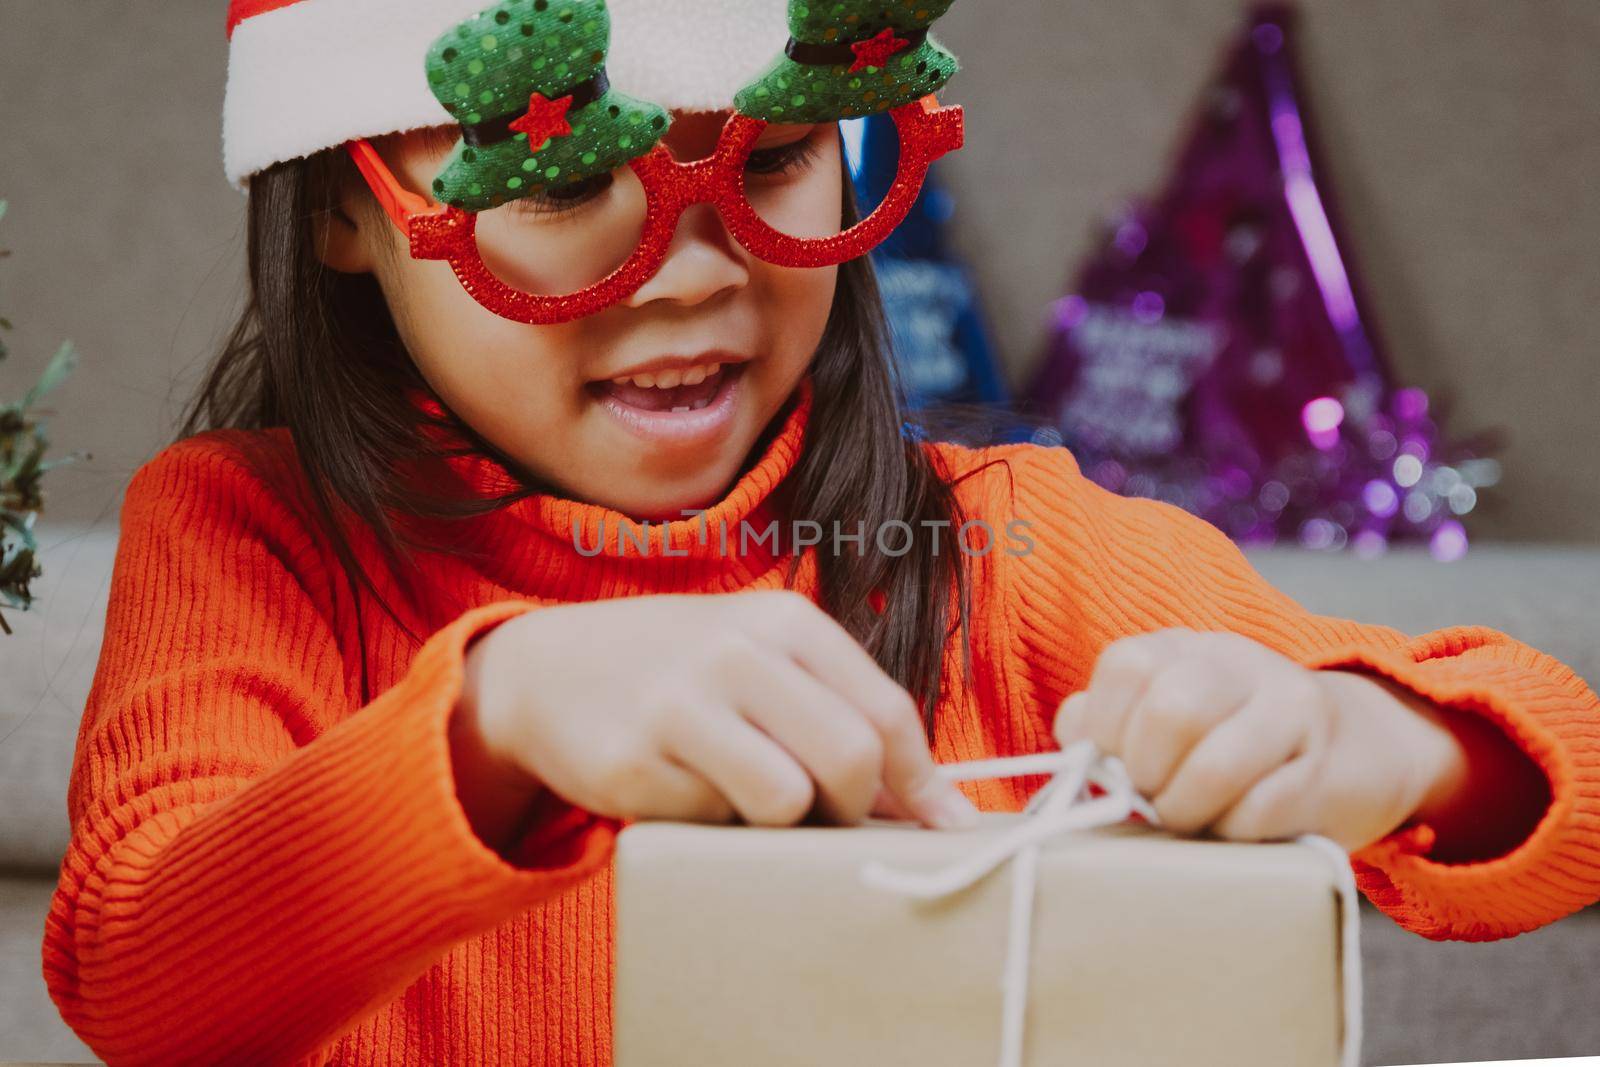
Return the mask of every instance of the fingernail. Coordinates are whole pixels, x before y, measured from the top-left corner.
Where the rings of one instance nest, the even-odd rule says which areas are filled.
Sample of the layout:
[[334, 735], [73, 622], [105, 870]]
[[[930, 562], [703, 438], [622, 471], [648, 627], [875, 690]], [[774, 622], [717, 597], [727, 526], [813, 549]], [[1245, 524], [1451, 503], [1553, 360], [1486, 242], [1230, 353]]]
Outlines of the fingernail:
[[977, 809], [963, 793], [953, 787], [947, 792], [942, 792], [933, 804], [936, 826], [941, 829], [956, 830], [972, 829], [979, 824], [979, 814]]

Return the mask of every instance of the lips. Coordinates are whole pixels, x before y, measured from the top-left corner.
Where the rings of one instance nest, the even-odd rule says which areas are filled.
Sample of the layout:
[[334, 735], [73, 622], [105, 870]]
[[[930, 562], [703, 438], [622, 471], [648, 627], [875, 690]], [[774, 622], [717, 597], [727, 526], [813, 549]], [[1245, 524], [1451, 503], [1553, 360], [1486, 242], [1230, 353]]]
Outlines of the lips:
[[732, 430], [735, 420], [745, 364], [729, 364], [699, 383], [666, 388], [643, 387], [630, 382], [610, 381], [590, 384], [599, 408], [607, 413], [632, 435], [659, 446], [707, 448]]

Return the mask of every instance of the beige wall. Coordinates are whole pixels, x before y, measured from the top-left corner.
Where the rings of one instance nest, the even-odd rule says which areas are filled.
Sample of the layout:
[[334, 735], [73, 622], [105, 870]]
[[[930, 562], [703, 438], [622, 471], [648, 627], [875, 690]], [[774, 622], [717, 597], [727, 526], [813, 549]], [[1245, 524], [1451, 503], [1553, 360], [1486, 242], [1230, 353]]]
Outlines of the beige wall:
[[[1313, 95], [1354, 246], [1402, 378], [1456, 398], [1459, 430], [1504, 426], [1510, 438], [1504, 485], [1486, 495], [1475, 529], [1483, 537], [1600, 541], [1600, 479], [1588, 464], [1598, 441], [1590, 414], [1600, 408], [1600, 266], [1591, 248], [1600, 231], [1600, 119], [1600, 3], [1595, 0], [1309, 0], [1304, 40]], [[0, 0], [0, 194], [13, 202], [0, 239], [15, 255], [0, 268], [0, 308], [17, 321], [13, 358], [0, 366], [0, 392], [19, 395], [61, 336], [77, 341], [85, 363], [57, 399], [56, 450], [90, 449], [93, 460], [54, 472], [50, 509], [64, 519], [109, 516], [127, 476], [165, 440], [179, 403], [226, 325], [238, 293], [243, 201], [221, 178], [218, 124], [224, 61], [222, 0]], [[967, 66], [946, 95], [969, 108], [969, 147], [946, 168], [959, 197], [960, 241], [977, 267], [1013, 379], [1023, 381], [1037, 356], [1043, 307], [1060, 292], [1098, 214], [1125, 195], [1155, 188], [1181, 122], [1237, 19], [1237, 4], [1215, 0], [961, 0], [945, 23], [944, 38]]]

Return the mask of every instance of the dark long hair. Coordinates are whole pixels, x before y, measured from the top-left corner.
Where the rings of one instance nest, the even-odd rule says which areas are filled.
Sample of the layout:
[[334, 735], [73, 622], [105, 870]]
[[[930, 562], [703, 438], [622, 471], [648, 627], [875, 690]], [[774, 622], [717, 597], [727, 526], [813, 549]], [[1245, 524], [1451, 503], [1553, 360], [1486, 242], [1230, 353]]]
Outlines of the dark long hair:
[[[427, 416], [402, 395], [408, 387], [431, 391], [405, 351], [375, 278], [330, 271], [317, 255], [318, 218], [334, 210], [355, 173], [343, 150], [335, 149], [274, 166], [252, 177], [248, 196], [248, 302], [184, 413], [179, 438], [213, 429], [289, 428], [315, 507], [316, 519], [344, 565], [358, 611], [357, 581], [412, 638], [420, 641], [374, 586], [341, 524], [346, 514], [366, 525], [392, 563], [414, 552], [439, 549], [392, 515], [455, 521], [474, 517], [534, 493], [549, 492], [446, 408], [439, 426], [504, 464], [522, 486], [514, 494], [473, 500], [422, 493], [400, 473], [442, 455], [423, 429]], [[934, 533], [905, 554], [818, 551], [821, 603], [917, 701], [930, 739], [942, 680], [943, 639], [960, 630], [963, 670], [970, 671], [968, 577], [956, 539], [963, 519], [954, 493], [912, 435], [907, 435], [877, 281], [869, 258], [842, 263], [829, 320], [811, 366], [814, 402], [800, 459], [786, 490], [791, 519], [812, 519], [825, 529], [876, 530], [895, 519]], [[848, 174], [843, 172], [846, 226], [858, 216]], [[886, 597], [881, 615], [869, 605], [874, 589]], [[949, 618], [950, 590], [956, 590], [957, 618]], [[363, 642], [363, 702], [369, 699]], [[402, 584], [409, 567], [393, 567]]]

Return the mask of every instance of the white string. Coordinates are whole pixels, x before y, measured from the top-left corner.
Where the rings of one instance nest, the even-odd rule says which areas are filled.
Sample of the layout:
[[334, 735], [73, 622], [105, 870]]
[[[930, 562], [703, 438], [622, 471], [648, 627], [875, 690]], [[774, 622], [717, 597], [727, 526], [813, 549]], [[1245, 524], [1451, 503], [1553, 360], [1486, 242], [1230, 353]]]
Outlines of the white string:
[[1334, 841], [1318, 835], [1301, 835], [1296, 842], [1322, 852], [1329, 860], [1333, 869], [1340, 910], [1340, 944], [1343, 1003], [1343, 1042], [1340, 1063], [1342, 1067], [1358, 1067], [1363, 1030], [1363, 992], [1359, 942], [1360, 938], [1359, 897], [1348, 852]]
[[[1134, 790], [1125, 766], [1115, 757], [1102, 755], [1087, 739], [1058, 752], [941, 765], [939, 775], [951, 782], [1042, 774], [1052, 776], [1022, 811], [1026, 817], [967, 856], [938, 871], [922, 872], [892, 868], [875, 860], [862, 865], [861, 878], [867, 885], [919, 899], [940, 899], [976, 883], [1008, 860], [1012, 860], [1012, 887], [1003, 973], [1000, 1067], [1021, 1067], [1023, 1054], [1033, 906], [1039, 855], [1044, 842], [1063, 833], [1119, 825], [1136, 812], [1154, 827], [1160, 822], [1152, 806]], [[1309, 835], [1296, 839], [1332, 860], [1340, 908], [1340, 941], [1343, 1025], [1341, 1067], [1358, 1067], [1362, 1024], [1358, 902], [1348, 854], [1327, 838]], [[1102, 797], [1089, 797], [1087, 786], [1092, 783], [1105, 791]]]

